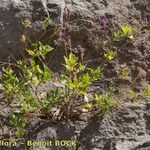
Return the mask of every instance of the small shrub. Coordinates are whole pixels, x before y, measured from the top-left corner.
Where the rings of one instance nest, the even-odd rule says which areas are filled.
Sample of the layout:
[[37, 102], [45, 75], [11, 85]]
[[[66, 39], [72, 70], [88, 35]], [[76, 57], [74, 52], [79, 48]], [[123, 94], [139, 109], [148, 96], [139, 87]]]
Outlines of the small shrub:
[[[28, 118], [31, 114], [38, 114], [51, 117], [54, 119], [68, 118], [70, 113], [72, 112], [76, 105], [78, 105], [81, 112], [91, 112], [94, 108], [98, 109], [101, 114], [106, 114], [110, 112], [113, 108], [117, 107], [117, 101], [113, 99], [112, 94], [116, 89], [116, 87], [112, 86], [109, 91], [104, 94], [100, 95], [95, 94], [95, 101], [89, 102], [88, 97], [88, 90], [91, 85], [96, 81], [102, 79], [103, 69], [102, 65], [95, 68], [90, 68], [82, 61], [74, 54], [72, 52], [64, 56], [64, 63], [62, 67], [64, 67], [64, 73], [60, 75], [56, 82], [55, 75], [51, 70], [44, 62], [48, 54], [49, 54], [55, 49], [48, 44], [44, 44], [39, 41], [35, 41], [37, 42], [31, 44], [31, 47], [25, 48], [26, 52], [27, 52], [29, 57], [23, 60], [19, 60], [15, 66], [19, 68], [15, 73], [16, 68], [12, 67], [10, 64], [6, 67], [2, 67], [3, 73], [2, 77], [0, 79], [0, 89], [3, 90], [5, 99], [10, 101], [12, 103], [17, 104], [17, 111], [13, 112], [9, 119], [10, 125], [15, 129], [15, 133], [17, 137], [23, 137], [26, 133], [25, 128], [30, 120], [34, 115]], [[127, 26], [121, 26], [121, 30], [114, 32], [115, 40], [118, 41], [123, 41], [129, 39], [133, 39], [134, 31], [133, 27]], [[69, 27], [63, 27], [63, 29], [61, 32], [60, 40], [64, 41], [65, 45], [69, 50], [72, 48], [72, 44]], [[121, 66], [121, 70], [120, 74], [123, 79], [128, 78], [130, 74], [128, 66], [125, 64]], [[109, 61], [115, 60], [117, 56], [117, 52], [113, 50], [109, 50], [105, 55], [106, 59]], [[51, 20], [49, 16], [42, 22], [46, 32], [47, 27], [51, 24]], [[44, 91], [40, 91], [39, 88], [46, 83], [54, 86], [54, 88], [50, 88]], [[25, 29], [31, 27], [32, 23], [27, 19], [21, 22]], [[101, 23], [101, 27], [105, 30], [108, 29], [108, 21], [104, 18]], [[21, 37], [22, 43], [26, 45], [29, 40], [25, 33]], [[69, 19], [71, 14], [67, 8], [64, 14], [65, 21]], [[143, 91], [146, 96], [150, 96], [150, 92], [149, 87]], [[112, 46], [110, 42], [106, 41], [102, 44], [105, 46]], [[135, 97], [135, 93], [131, 90], [131, 97]], [[57, 115], [53, 114], [53, 110], [56, 110]], [[78, 101], [82, 100], [82, 102]]]
[[105, 55], [106, 59], [110, 61], [114, 60], [116, 58], [117, 54], [115, 51], [111, 50], [109, 50]]
[[129, 79], [129, 78], [131, 74], [129, 68], [129, 66], [125, 63], [121, 65], [120, 76], [122, 79]]
[[130, 26], [121, 26], [120, 28], [122, 29], [118, 30], [120, 31], [114, 32], [115, 40], [118, 41], [123, 41], [129, 39], [133, 39], [134, 33], [134, 29]]
[[[27, 59], [17, 62], [19, 68], [17, 73], [13, 71], [13, 67], [9, 66], [10, 67], [3, 67], [3, 75], [1, 79], [1, 89], [4, 91], [6, 99], [10, 99], [12, 103], [17, 103], [18, 110], [11, 116], [9, 120], [12, 127], [16, 128], [16, 134], [19, 138], [25, 134], [25, 127], [28, 122], [24, 117], [27, 116], [31, 113], [43, 113], [43, 115], [50, 115], [53, 109], [58, 109], [62, 107], [64, 109], [63, 105], [66, 109], [71, 108], [75, 101], [77, 96], [85, 97], [88, 92], [88, 88], [92, 85], [94, 81], [100, 79], [102, 74], [102, 67], [98, 67], [95, 69], [89, 68], [85, 65], [80, 62], [78, 58], [72, 53], [64, 57], [65, 63], [63, 66], [66, 68], [66, 74], [63, 74], [58, 81], [57, 84], [61, 86], [42, 92], [39, 91], [38, 88], [39, 87], [46, 82], [55, 85], [55, 78], [52, 71], [46, 65], [43, 61], [48, 53], [54, 49], [48, 45], [44, 45], [40, 42], [36, 43], [38, 44], [34, 44], [34, 48], [37, 50], [27, 50], [30, 56], [30, 59]], [[42, 67], [35, 59], [35, 58], [39, 58], [42, 63]], [[86, 108], [90, 105], [86, 104]]]
[[96, 106], [102, 114], [107, 114], [115, 107], [117, 107], [117, 101], [113, 99], [110, 93], [104, 93], [106, 94], [99, 95], [95, 94]]
[[144, 89], [143, 94], [145, 96], [150, 96], [150, 87], [148, 87]]
[[25, 127], [27, 124], [27, 120], [24, 119], [17, 116], [18, 115], [12, 114], [14, 115], [10, 116], [9, 121], [10, 121], [10, 125], [15, 128], [16, 132], [15, 132], [17, 137], [22, 137], [25, 133]]
[[69, 88], [75, 91], [77, 91], [81, 94], [85, 95], [87, 94], [87, 90], [90, 85], [92, 85], [93, 81], [100, 79], [100, 78], [102, 74], [102, 68], [99, 67], [96, 69], [89, 68], [84, 65], [80, 62], [78, 62], [78, 59], [74, 54], [70, 53], [69, 58], [65, 57], [65, 65], [67, 72], [67, 74], [70, 76], [65, 76], [66, 84]]

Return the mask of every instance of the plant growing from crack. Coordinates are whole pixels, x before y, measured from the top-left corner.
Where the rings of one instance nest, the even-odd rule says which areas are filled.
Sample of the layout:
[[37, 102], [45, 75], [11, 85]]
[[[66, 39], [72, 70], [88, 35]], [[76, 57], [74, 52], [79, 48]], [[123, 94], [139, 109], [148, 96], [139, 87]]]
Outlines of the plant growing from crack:
[[114, 32], [114, 36], [116, 41], [123, 41], [129, 39], [130, 39], [130, 40], [134, 38], [134, 33], [135, 33], [134, 29], [130, 26], [120, 26], [120, 30], [119, 30], [116, 32]]
[[[89, 102], [88, 97], [88, 90], [90, 86], [94, 84], [94, 82], [101, 79], [103, 70], [103, 67], [100, 66], [96, 68], [89, 68], [86, 64], [79, 60], [77, 56], [71, 52], [64, 57], [64, 63], [62, 67], [65, 67], [65, 72], [59, 76], [59, 79], [55, 80], [55, 74], [51, 70], [44, 62], [46, 56], [52, 52], [55, 49], [48, 44], [45, 44], [39, 41], [31, 44], [31, 47], [25, 48], [26, 51], [30, 57], [23, 60], [19, 60], [16, 65], [18, 70], [15, 73], [16, 68], [10, 64], [6, 67], [2, 67], [3, 74], [0, 80], [0, 88], [4, 93], [5, 99], [17, 106], [17, 110], [10, 116], [9, 121], [12, 127], [15, 128], [15, 132], [17, 137], [23, 136], [26, 132], [25, 128], [30, 121], [34, 117], [40, 117], [42, 114], [46, 117], [58, 120], [62, 118], [68, 118], [72, 111], [76, 106], [77, 103], [79, 103], [78, 99], [82, 99], [82, 103], [80, 105], [80, 111], [84, 112], [88, 112], [94, 109], [99, 110], [101, 114], [108, 114], [113, 108], [117, 107], [117, 101], [113, 97], [111, 92], [108, 92], [100, 94], [94, 94], [95, 101]], [[123, 41], [127, 39], [132, 39], [134, 34], [133, 28], [129, 26], [121, 26], [120, 30], [114, 33], [116, 41]], [[72, 45], [70, 34], [68, 27], [64, 27], [63, 31], [60, 37], [70, 49]], [[113, 50], [109, 50], [105, 55], [106, 59], [109, 61], [115, 60], [117, 56], [117, 52]], [[121, 71], [121, 77], [125, 79], [129, 77], [130, 73], [128, 69], [125, 64]], [[101, 23], [101, 27], [106, 30], [108, 27], [108, 21], [104, 18]], [[28, 20], [24, 20], [22, 23], [25, 29], [31, 27], [31, 22]], [[51, 20], [48, 16], [43, 22], [45, 29], [48, 27]], [[40, 91], [41, 86], [47, 83], [53, 86], [48, 88], [48, 90]], [[30, 41], [24, 33], [21, 37], [21, 41], [26, 45], [26, 41]], [[66, 19], [70, 18], [70, 13], [66, 9], [64, 18]], [[149, 88], [145, 88], [144, 92], [146, 96], [150, 96]], [[136, 97], [135, 93], [132, 91], [130, 91], [132, 97]]]
[[[54, 49], [48, 45], [44, 45], [40, 42], [33, 44], [34, 50], [25, 49], [31, 57], [29, 59], [21, 60], [17, 61], [18, 69], [17, 73], [13, 71], [13, 67], [9, 66], [7, 67], [3, 67], [3, 74], [1, 78], [1, 88], [5, 94], [5, 98], [19, 108], [11, 115], [9, 119], [11, 126], [15, 128], [16, 134], [19, 137], [25, 135], [25, 127], [32, 117], [30, 119], [31, 114], [50, 116], [53, 118], [57, 118], [62, 117], [59, 115], [65, 115], [63, 112], [64, 106], [70, 112], [72, 107], [74, 103], [77, 103], [76, 98], [77, 96], [86, 97], [88, 92], [88, 88], [92, 85], [94, 81], [99, 79], [102, 73], [102, 69], [103, 68], [99, 67], [95, 69], [89, 68], [81, 63], [78, 58], [72, 53], [64, 57], [65, 63], [63, 66], [66, 68], [66, 74], [61, 75], [58, 83], [54, 82], [54, 76], [52, 71], [44, 64], [42, 60], [44, 60], [47, 54]], [[58, 85], [53, 89], [49, 89], [46, 91], [42, 92], [38, 89], [41, 85], [46, 83], [49, 83], [53, 85]], [[42, 62], [42, 66], [37, 62], [35, 60], [36, 56]], [[52, 113], [55, 108], [56, 112]]]
[[104, 93], [106, 94], [99, 95], [95, 94], [96, 106], [102, 114], [108, 114], [113, 108], [117, 107], [117, 101], [113, 99], [111, 94], [109, 93]]

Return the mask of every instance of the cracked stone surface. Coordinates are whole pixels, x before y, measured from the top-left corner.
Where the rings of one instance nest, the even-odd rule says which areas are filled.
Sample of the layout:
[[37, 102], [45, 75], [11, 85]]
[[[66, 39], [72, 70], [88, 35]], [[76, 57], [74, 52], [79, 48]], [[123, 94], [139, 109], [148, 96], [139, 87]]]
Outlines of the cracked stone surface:
[[[128, 45], [120, 50], [117, 49], [121, 48], [117, 45], [113, 48], [119, 51], [117, 61], [106, 66], [106, 76], [111, 78], [111, 80], [122, 86], [125, 83], [120, 83], [116, 78], [117, 67], [121, 64], [126, 63], [131, 67], [131, 72], [135, 72], [134, 68], [136, 67], [134, 60], [145, 57], [149, 65], [147, 69], [150, 69], [150, 36], [149, 32], [150, 26], [150, 0], [0, 0], [0, 61], [5, 60], [9, 55], [17, 56], [23, 49], [20, 40], [20, 35], [24, 33], [24, 30], [20, 22], [25, 19], [30, 19], [32, 23], [32, 27], [27, 30], [27, 34], [33, 39], [34, 36], [38, 37], [43, 32], [43, 28], [40, 22], [48, 13], [51, 15], [54, 25], [63, 25], [64, 23], [63, 15], [65, 7], [69, 9], [71, 13], [71, 20], [82, 19], [88, 19], [98, 23], [102, 17], [106, 17], [109, 20], [111, 29], [117, 27], [122, 24], [129, 24], [135, 27], [137, 33], [133, 43]], [[118, 110], [112, 112], [111, 114], [101, 118], [97, 116], [90, 116], [83, 114], [80, 121], [63, 122], [52, 124], [43, 121], [44, 124], [39, 125], [40, 120], [35, 120], [31, 123], [33, 126], [33, 131], [29, 133], [27, 139], [43, 140], [57, 139], [74, 139], [78, 141], [78, 144], [76, 148], [69, 148], [67, 149], [86, 150], [150, 150], [150, 99], [142, 100], [138, 103], [126, 103]], [[70, 25], [71, 29], [71, 37], [73, 41], [73, 50], [77, 55], [83, 52], [86, 60], [101, 58], [106, 51], [99, 43], [105, 40], [103, 32], [89, 28], [89, 24], [75, 23], [77, 24]], [[5, 138], [5, 134], [9, 131], [4, 119], [11, 113], [11, 108], [7, 107], [5, 103], [1, 100], [0, 111], [0, 123], [3, 127], [0, 131], [0, 138]], [[101, 83], [91, 88], [100, 92], [101, 88], [105, 91], [107, 88], [107, 83]], [[60, 70], [60, 66], [57, 66], [58, 60], [61, 60], [61, 53], [57, 52], [55, 59], [56, 62], [51, 66], [58, 68], [55, 70]], [[138, 88], [146, 86], [150, 84], [150, 72], [147, 71], [147, 83], [134, 85]], [[107, 40], [111, 38], [110, 33], [105, 33]], [[21, 149], [30, 149], [25, 147], [18, 147], [18, 150]], [[99, 63], [95, 62], [90, 65], [95, 66]], [[34, 131], [34, 126], [38, 128]], [[44, 150], [52, 149], [50, 147]], [[67, 148], [60, 148], [65, 150]]]

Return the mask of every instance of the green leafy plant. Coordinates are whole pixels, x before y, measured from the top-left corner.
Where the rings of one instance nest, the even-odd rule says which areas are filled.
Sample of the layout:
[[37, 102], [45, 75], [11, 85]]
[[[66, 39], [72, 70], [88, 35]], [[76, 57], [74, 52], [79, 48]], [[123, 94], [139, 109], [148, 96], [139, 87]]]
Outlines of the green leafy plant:
[[125, 63], [121, 65], [120, 75], [122, 79], [128, 79], [130, 76], [130, 72], [129, 68], [126, 63]]
[[138, 101], [138, 96], [137, 92], [133, 91], [135, 90], [130, 89], [129, 92], [129, 97], [130, 101], [134, 102]]
[[[5, 99], [9, 100], [17, 109], [9, 119], [10, 124], [15, 130], [15, 134], [19, 137], [23, 137], [26, 133], [25, 129], [30, 119], [27, 119], [30, 114], [37, 114], [37, 116], [43, 115], [49, 118], [55, 119], [68, 118], [71, 113], [78, 107], [80, 112], [91, 112], [96, 109], [103, 115], [108, 113], [114, 108], [118, 105], [117, 101], [113, 99], [112, 93], [116, 91], [117, 87], [111, 86], [110, 91], [100, 95], [95, 94], [95, 99], [90, 102], [88, 96], [88, 92], [89, 87], [95, 83], [95, 81], [101, 80], [103, 75], [103, 69], [104, 69], [102, 65], [95, 68], [89, 68], [87, 63], [83, 62], [83, 58], [79, 59], [76, 55], [71, 52], [69, 54], [68, 52], [72, 47], [71, 37], [69, 34], [71, 30], [67, 26], [63, 28], [61, 35], [61, 40], [64, 40], [66, 42], [64, 47], [67, 49], [67, 53], [64, 57], [64, 64], [61, 66], [64, 67], [63, 73], [59, 75], [57, 81], [55, 75], [51, 70], [45, 63], [47, 56], [55, 49], [48, 44], [44, 44], [38, 40], [30, 45], [30, 48], [27, 43], [31, 41], [28, 38], [25, 33], [21, 35], [21, 40], [25, 46], [25, 49], [28, 55], [24, 60], [19, 60], [15, 66], [9, 64], [8, 66], [2, 67], [3, 74], [0, 80], [0, 88], [4, 93]], [[134, 29], [129, 26], [121, 26], [121, 30], [114, 32], [115, 40], [118, 41], [122, 41], [128, 39], [133, 39], [134, 33]], [[130, 74], [128, 66], [126, 64], [121, 67], [120, 74], [122, 78], [127, 79]], [[106, 59], [109, 61], [115, 60], [117, 56], [117, 52], [113, 50], [109, 50], [105, 55]], [[44, 27], [44, 33], [52, 21], [49, 15], [42, 23]], [[30, 28], [32, 23], [27, 19], [21, 22], [25, 29]], [[112, 46], [110, 41], [106, 40], [102, 43], [107, 49], [111, 49], [110, 46]], [[148, 87], [144, 92], [146, 96], [150, 96], [150, 91]], [[48, 89], [41, 90], [45, 84], [49, 85]], [[131, 97], [135, 97], [134, 91], [130, 91]], [[54, 118], [53, 110], [56, 110], [57, 114]], [[65, 18], [70, 18], [67, 12]], [[68, 25], [68, 23], [64, 23], [64, 25]], [[103, 24], [106, 23], [104, 19]], [[104, 30], [108, 29], [108, 27]], [[57, 31], [54, 35], [56, 35]]]
[[25, 29], [31, 27], [31, 23], [32, 24], [30, 20], [28, 19], [26, 19], [22, 21], [22, 24]]
[[27, 124], [27, 120], [24, 119], [17, 116], [18, 115], [13, 114], [12, 117], [11, 115], [9, 119], [10, 125], [14, 127], [16, 131], [16, 136], [18, 137], [22, 137], [25, 133], [25, 127]]
[[145, 96], [150, 96], [150, 87], [148, 87], [144, 89], [143, 94]]
[[78, 63], [78, 59], [74, 54], [70, 53], [69, 57], [65, 57], [65, 66], [68, 73], [68, 76], [65, 77], [66, 82], [65, 80], [67, 86], [71, 89], [75, 91], [77, 91], [81, 94], [85, 95], [87, 94], [87, 90], [90, 85], [92, 85], [93, 81], [100, 79], [102, 74], [102, 69], [103, 68], [99, 67], [95, 69], [92, 69], [87, 67], [79, 62]]
[[[25, 134], [25, 130], [24, 128], [27, 123], [25, 116], [31, 113], [42, 113], [45, 115], [49, 115], [54, 108], [57, 109], [62, 106], [70, 109], [73, 104], [73, 100], [78, 95], [82, 96], [86, 96], [88, 92], [88, 88], [95, 82], [93, 81], [100, 79], [102, 74], [102, 67], [98, 67], [95, 69], [89, 68], [85, 65], [80, 62], [78, 58], [72, 53], [64, 57], [65, 63], [64, 65], [66, 69], [66, 74], [59, 78], [58, 83], [54, 83], [54, 76], [52, 71], [46, 66], [42, 60], [45, 59], [46, 55], [53, 49], [48, 45], [44, 45], [40, 42], [38, 42], [38, 45], [34, 45], [37, 50], [33, 51], [28, 51], [30, 55], [30, 59], [26, 59], [18, 62], [17, 63], [19, 69], [17, 73], [14, 72], [12, 67], [3, 67], [3, 75], [1, 79], [2, 83], [1, 82], [1, 87], [6, 95], [5, 99], [11, 98], [11, 101], [18, 106], [17, 115], [16, 112], [10, 117], [10, 123], [16, 130], [16, 134], [19, 138]], [[47, 82], [56, 85], [58, 84], [58, 87], [46, 91], [41, 93], [38, 89], [41, 85]], [[42, 65], [37, 61], [35, 61], [35, 58], [39, 58], [39, 61], [42, 61]]]
[[29, 91], [24, 91], [23, 94], [23, 101], [21, 103], [21, 113], [25, 113], [23, 114], [27, 113], [32, 112], [38, 108], [38, 102], [36, 100], [36, 96], [35, 98], [34, 94]]
[[43, 92], [41, 98], [41, 109], [44, 114], [48, 114], [52, 108], [56, 108], [61, 104], [62, 104], [64, 98], [62, 94], [61, 96], [61, 92], [59, 90], [61, 89], [57, 88], [56, 90], [52, 90], [48, 92]]
[[124, 68], [121, 72], [121, 77], [124, 79], [129, 79], [127, 78], [131, 75], [130, 74], [129, 70], [125, 69]]
[[45, 44], [47, 45], [43, 45], [39, 40], [37, 43], [33, 44], [33, 48], [35, 48], [33, 50], [27, 49], [25, 50], [29, 53], [28, 54], [34, 57], [40, 57], [44, 59], [45, 59], [45, 57], [47, 54], [48, 53], [54, 49], [49, 45]]
[[[25, 120], [24, 116], [29, 113], [35, 113], [40, 110], [43, 109], [43, 101], [40, 100], [39, 95], [40, 95], [39, 91], [37, 91], [38, 86], [47, 82], [51, 82], [53, 78], [53, 74], [51, 70], [42, 61], [42, 65], [40, 65], [40, 63], [35, 61], [36, 57], [40, 59], [41, 62], [43, 58], [44, 60], [46, 55], [46, 54], [51, 51], [52, 51], [53, 47], [52, 49], [49, 45], [44, 45], [40, 42], [38, 42], [37, 51], [35, 51], [35, 55], [31, 55], [31, 58], [20, 61], [18, 61], [16, 66], [18, 70], [17, 72], [14, 71], [14, 67], [9, 66], [7, 67], [2, 67], [3, 73], [3, 74], [0, 80], [1, 82], [0, 87], [4, 92], [5, 99], [10, 100], [10, 102], [17, 106], [18, 108], [17, 112], [22, 115], [16, 115], [16, 113], [10, 117], [10, 124], [17, 129], [16, 131], [16, 135], [20, 136], [25, 134], [24, 133]], [[52, 107], [54, 102], [53, 101], [51, 105]], [[47, 100], [48, 99], [45, 99], [45, 104]], [[54, 96], [51, 97], [54, 98]]]
[[3, 66], [2, 71], [3, 69], [3, 74], [1, 78], [1, 89], [5, 91], [5, 95], [8, 100], [12, 100], [10, 99], [12, 98], [14, 94], [18, 93], [20, 90], [21, 84], [22, 84], [19, 80], [15, 73], [14, 72], [11, 67], [4, 68]]
[[42, 23], [45, 29], [50, 25], [52, 21], [50, 17], [50, 16], [47, 17], [45, 17], [43, 22], [42, 20]]
[[117, 101], [113, 99], [110, 93], [104, 93], [106, 94], [99, 95], [95, 94], [96, 106], [102, 114], [106, 114], [110, 112], [112, 109], [113, 108], [117, 107]]
[[130, 26], [121, 26], [120, 28], [122, 29], [118, 30], [120, 31], [114, 32], [115, 40], [118, 41], [123, 41], [127, 39], [133, 39], [134, 37], [134, 29]]
[[53, 74], [51, 70], [44, 64], [43, 68], [41, 68], [39, 64], [35, 64], [37, 63], [33, 60], [31, 60], [31, 62], [27, 64], [27, 63], [26, 61], [24, 65], [23, 63], [22, 69], [23, 67], [23, 77], [25, 78], [26, 82], [25, 84], [28, 85], [26, 84], [31, 84], [35, 86], [37, 86], [41, 83], [43, 82], [47, 82], [51, 80], [53, 76]]
[[70, 53], [69, 57], [64, 57], [65, 61], [65, 65], [66, 69], [70, 72], [72, 71], [76, 71], [76, 70], [75, 66], [76, 67], [78, 63], [78, 57], [77, 57], [72, 53]]
[[131, 98], [135, 98], [137, 94], [135, 91], [131, 90], [129, 92], [131, 93], [129, 93], [131, 97]]
[[116, 58], [117, 54], [115, 51], [111, 50], [109, 50], [105, 55], [106, 58], [110, 61], [114, 60]]

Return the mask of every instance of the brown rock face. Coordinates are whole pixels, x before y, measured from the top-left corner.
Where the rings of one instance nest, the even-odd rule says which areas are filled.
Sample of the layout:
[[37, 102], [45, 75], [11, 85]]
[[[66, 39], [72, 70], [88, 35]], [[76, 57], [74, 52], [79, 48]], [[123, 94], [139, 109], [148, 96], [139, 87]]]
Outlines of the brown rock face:
[[[108, 87], [108, 84], [113, 82], [116, 85], [121, 89], [123, 85], [130, 85], [138, 91], [142, 88], [150, 85], [150, 5], [150, 0], [0, 0], [0, 62], [9, 59], [8, 57], [16, 56], [24, 52], [20, 41], [20, 37], [25, 31], [21, 23], [25, 19], [30, 19], [33, 26], [26, 31], [30, 38], [38, 37], [43, 32], [43, 28], [40, 21], [50, 13], [53, 21], [53, 27], [59, 25], [69, 34], [71, 41], [72, 51], [80, 57], [84, 56], [84, 61], [89, 61], [89, 66], [99, 66], [105, 59], [105, 54], [111, 49], [117, 51], [117, 57], [114, 61], [106, 63], [104, 71], [104, 76], [109, 80], [100, 82], [90, 90], [106, 91]], [[93, 150], [150, 150], [150, 106], [149, 99], [142, 100], [138, 104], [128, 103], [125, 102], [124, 107], [112, 112], [111, 114], [103, 117], [83, 115], [79, 121], [71, 121], [69, 122], [63, 121], [59, 123], [53, 124], [47, 121], [40, 125], [41, 120], [33, 120], [31, 124], [33, 131], [29, 131], [29, 135], [25, 140], [30, 139], [41, 140], [66, 139], [68, 140], [75, 139], [78, 144], [76, 148], [62, 148], [60, 149]], [[120, 25], [129, 25], [134, 27], [135, 31], [134, 39], [125, 43], [114, 42], [112, 31], [117, 31]], [[64, 52], [62, 52], [62, 47], [59, 47], [57, 39], [54, 40], [56, 41], [52, 43], [54, 47], [58, 46], [58, 48], [54, 56], [51, 66], [54, 70], [59, 71], [62, 69], [58, 64], [58, 62], [62, 62]], [[127, 64], [129, 67], [129, 71], [132, 77], [128, 80], [122, 80], [118, 78], [118, 74], [120, 71], [120, 65]], [[1, 111], [6, 104], [1, 102], [0, 107], [0, 125], [11, 112], [11, 108]], [[0, 139], [5, 137], [5, 133], [8, 128], [6, 124], [6, 129], [0, 129]], [[66, 8], [69, 13], [70, 23], [67, 24], [67, 15]], [[20, 147], [18, 149], [22, 149], [26, 150], [32, 148]], [[105, 46], [105, 41], [110, 42], [110, 45]], [[138, 75], [137, 82], [133, 84], [131, 83], [135, 80]], [[35, 150], [43, 150], [42, 148], [35, 148]], [[44, 150], [51, 150], [51, 148], [48, 148]], [[49, 32], [46, 36], [50, 36]], [[55, 147], [54, 150], [59, 148]]]

